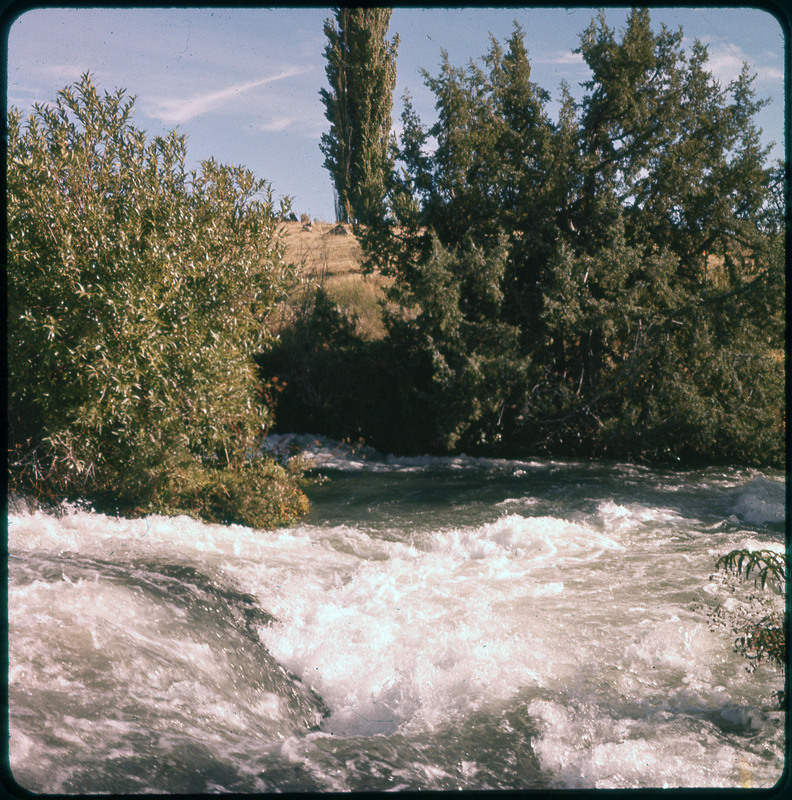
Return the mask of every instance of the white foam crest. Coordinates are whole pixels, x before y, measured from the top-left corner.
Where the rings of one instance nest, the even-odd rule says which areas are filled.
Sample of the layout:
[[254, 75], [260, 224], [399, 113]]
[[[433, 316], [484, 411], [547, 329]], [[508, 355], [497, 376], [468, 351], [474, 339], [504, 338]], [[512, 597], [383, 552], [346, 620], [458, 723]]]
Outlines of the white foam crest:
[[528, 508], [536, 505], [540, 502], [538, 498], [527, 496], [524, 497], [508, 498], [497, 503], [496, 506], [501, 507], [517, 507]]
[[93, 553], [118, 547], [143, 551], [171, 546], [184, 547], [189, 551], [205, 552], [210, 551], [221, 552], [218, 542], [229, 542], [236, 532], [236, 526], [208, 525], [185, 516], [171, 517], [152, 515], [136, 519], [111, 516], [79, 508], [66, 508], [62, 514], [57, 515], [38, 510], [27, 512], [9, 514], [9, 546], [19, 551], [72, 552]]
[[636, 521], [635, 516], [631, 510], [624, 506], [617, 504], [612, 500], [608, 500], [599, 503], [597, 511], [602, 523], [606, 530], [613, 531], [621, 531], [634, 526]]
[[261, 452], [286, 460], [294, 455], [299, 454], [309, 459], [313, 467], [354, 471], [366, 468], [375, 469], [382, 466], [383, 456], [373, 448], [362, 445], [339, 441], [322, 435], [285, 433], [281, 434], [270, 433], [262, 442]]
[[[604, 550], [622, 551], [623, 547], [606, 535], [587, 526], [549, 517], [524, 518], [514, 514], [475, 528], [443, 530], [431, 533], [419, 548], [395, 542], [378, 542], [387, 556], [385, 560], [348, 560], [332, 578], [316, 583], [315, 577], [294, 574], [266, 590], [268, 607], [280, 620], [259, 633], [276, 659], [316, 689], [333, 711], [323, 728], [336, 733], [387, 733], [398, 728], [429, 727], [497, 698], [510, 696], [521, 686], [554, 679], [564, 674], [564, 659], [559, 659], [554, 643], [558, 627], [553, 611], [557, 598], [564, 596], [563, 568], [555, 562], [582, 562], [597, 558]], [[546, 600], [548, 607], [535, 607]]]
[[298, 579], [284, 587], [284, 595], [277, 604], [282, 622], [261, 630], [262, 639], [275, 657], [323, 696], [333, 713], [322, 729], [338, 733], [387, 733], [399, 727], [432, 727], [494, 698], [510, 695], [521, 685], [547, 675], [551, 661], [542, 632], [545, 620], [527, 616], [516, 626], [514, 611], [538, 595], [562, 591], [563, 583], [537, 583], [505, 575], [496, 563], [489, 564], [451, 557], [447, 552], [416, 552], [413, 558], [392, 557], [386, 562], [364, 561], [335, 587], [326, 586], [319, 592]]
[[569, 789], [588, 788], [612, 789], [661, 787], [666, 788], [736, 787], [751, 781], [752, 786], [771, 786], [780, 778], [783, 763], [769, 766], [765, 758], [729, 743], [720, 736], [716, 725], [702, 732], [694, 717], [646, 707], [642, 714], [621, 714], [601, 708], [592, 702], [564, 703], [537, 699], [530, 702], [528, 710], [538, 722], [540, 736], [533, 742], [533, 748], [543, 768], [552, 773], [558, 786]]
[[[781, 713], [765, 713], [749, 703], [766, 703], [770, 692], [748, 676], [742, 660], [732, 652], [730, 636], [714, 631], [695, 615], [665, 619], [653, 613], [639, 622], [625, 616], [625, 625], [607, 624], [607, 638], [576, 642], [573, 646], [578, 673], [555, 685], [556, 696], [531, 699], [527, 711], [538, 721], [539, 735], [532, 745], [543, 768], [554, 775], [558, 786], [566, 788], [736, 787], [750, 774], [754, 786], [770, 786], [779, 778], [783, 762], [768, 763], [765, 746], [758, 744], [752, 753], [744, 750], [744, 743], [725, 746], [730, 740], [723, 733], [730, 725], [749, 737], [761, 731], [764, 739], [782, 738]], [[647, 611], [639, 606], [628, 611]]]
[[650, 628], [642, 633], [637, 640], [626, 649], [627, 662], [633, 671], [640, 673], [648, 668], [653, 669], [674, 670], [687, 677], [688, 682], [694, 677], [704, 679], [709, 677], [709, 669], [707, 665], [720, 644], [705, 624], [692, 624], [676, 618], [660, 623], [652, 622]]
[[750, 524], [759, 526], [769, 523], [781, 524], [786, 520], [785, 491], [784, 481], [774, 480], [760, 476], [752, 480], [746, 485], [741, 488], [731, 510], [734, 516]]
[[[181, 561], [195, 559], [201, 562], [232, 563], [242, 565], [249, 560], [266, 561], [271, 564], [292, 563], [295, 553], [308, 554], [315, 545], [333, 549], [320, 541], [330, 538], [346, 538], [351, 550], [371, 540], [355, 529], [342, 526], [328, 531], [308, 526], [262, 531], [238, 525], [224, 525], [207, 523], [185, 516], [172, 517], [155, 515], [134, 519], [111, 516], [85, 509], [70, 509], [61, 515], [37, 511], [8, 514], [9, 547], [14, 552], [78, 553], [83, 556], [118, 559], [133, 557], [175, 558]], [[333, 559], [317, 553], [317, 560], [325, 560], [332, 567]]]
[[285, 459], [298, 452], [309, 459], [313, 467], [343, 471], [362, 471], [380, 472], [401, 471], [410, 472], [433, 468], [458, 469], [487, 469], [504, 470], [519, 475], [528, 467], [545, 467], [552, 462], [510, 460], [499, 458], [475, 457], [462, 454], [443, 456], [424, 455], [402, 456], [381, 453], [369, 446], [339, 441], [322, 435], [285, 433], [281, 434], [269, 434], [262, 443], [261, 451]]
[[[266, 602], [281, 622], [261, 630], [260, 635], [277, 660], [316, 689], [333, 711], [323, 729], [341, 733], [385, 733], [400, 727], [431, 726], [502, 695], [509, 696], [521, 686], [563, 675], [565, 668], [553, 645], [557, 624], [548, 612], [564, 593], [563, 569], [555, 561], [582, 562], [597, 558], [604, 550], [624, 550], [615, 540], [587, 526], [549, 517], [526, 518], [514, 514], [475, 528], [435, 531], [418, 548], [395, 542], [381, 542], [388, 559], [349, 561], [332, 581], [309, 585], [302, 575], [291, 575]], [[545, 599], [551, 606], [540, 611], [534, 604]]]
[[606, 529], [618, 532], [627, 531], [634, 528], [645, 530], [647, 526], [655, 527], [660, 526], [674, 526], [687, 521], [679, 512], [671, 508], [660, 506], [649, 506], [638, 503], [630, 503], [626, 505], [619, 504], [611, 499], [598, 503], [597, 514]]
[[413, 456], [396, 456], [390, 454], [384, 457], [387, 464], [396, 467], [428, 468], [437, 467], [456, 469], [476, 468], [503, 471], [517, 476], [525, 474], [524, 469], [529, 468], [546, 467], [548, 463], [535, 461], [510, 460], [499, 458], [477, 457], [460, 454], [452, 456], [433, 456], [429, 455]]
[[587, 525], [549, 516], [530, 517], [511, 514], [476, 528], [457, 529], [435, 533], [431, 540], [431, 547], [448, 553], [463, 560], [493, 558], [498, 556], [519, 560], [529, 569], [556, 561], [574, 561], [595, 559], [606, 550], [623, 551], [625, 547], [606, 534]]
[[[786, 548], [784, 542], [766, 538], [759, 539], [754, 536], [745, 536], [734, 540], [729, 549], [742, 549], [752, 551], [760, 551], [764, 550], [779, 554], [785, 554]], [[720, 551], [712, 550], [712, 554], [719, 556], [724, 554]]]

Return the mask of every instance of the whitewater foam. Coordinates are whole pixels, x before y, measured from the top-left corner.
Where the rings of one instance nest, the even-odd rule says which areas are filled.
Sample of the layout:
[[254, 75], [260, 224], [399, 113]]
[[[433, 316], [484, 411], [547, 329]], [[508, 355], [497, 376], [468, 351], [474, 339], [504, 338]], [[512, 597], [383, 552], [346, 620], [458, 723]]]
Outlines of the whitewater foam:
[[769, 523], [783, 524], [786, 518], [785, 495], [785, 487], [783, 482], [769, 479], [762, 477], [757, 477], [737, 492], [737, 497], [732, 508], [733, 515], [739, 519], [753, 525], [765, 525]]
[[748, 769], [755, 785], [773, 783], [783, 765], [783, 719], [769, 703], [782, 678], [766, 669], [749, 676], [728, 632], [710, 629], [706, 610], [732, 597], [727, 584], [709, 580], [716, 556], [747, 543], [755, 549], [784, 548], [776, 532], [748, 522], [720, 525], [745, 497], [776, 503], [776, 487], [762, 484], [696, 490], [665, 492], [647, 469], [629, 471], [629, 480], [645, 482], [626, 492], [620, 468], [454, 464], [391, 464], [375, 483], [364, 471], [343, 473], [337, 497], [327, 483], [318, 488], [313, 517], [291, 529], [269, 532], [162, 517], [126, 520], [75, 507], [56, 515], [19, 509], [9, 515], [12, 763], [27, 785], [42, 791], [187, 791], [364, 790], [368, 788], [477, 788], [695, 786], [737, 786]]

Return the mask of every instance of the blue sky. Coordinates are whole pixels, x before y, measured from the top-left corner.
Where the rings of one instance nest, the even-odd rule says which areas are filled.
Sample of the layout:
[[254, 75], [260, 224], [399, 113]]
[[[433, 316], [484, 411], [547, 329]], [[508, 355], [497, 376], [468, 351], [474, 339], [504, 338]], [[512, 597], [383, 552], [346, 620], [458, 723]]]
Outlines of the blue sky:
[[[242, 164], [271, 183], [275, 196], [291, 195], [295, 211], [326, 220], [333, 219], [333, 191], [319, 146], [320, 136], [328, 127], [318, 90], [326, 86], [323, 23], [331, 14], [330, 8], [156, 8], [95, 9], [44, 8], [25, 12], [8, 29], [8, 104], [28, 113], [34, 102], [52, 102], [58, 89], [76, 81], [83, 72], [90, 71], [101, 89], [123, 88], [137, 97], [134, 123], [152, 136], [177, 128], [186, 135], [190, 167], [209, 157], [231, 164]], [[447, 50], [452, 64], [463, 66], [487, 53], [490, 33], [503, 43], [512, 32], [514, 19], [524, 28], [533, 80], [558, 99], [561, 80], [565, 78], [578, 98], [588, 73], [579, 56], [573, 54], [579, 35], [597, 13], [595, 8], [512, 8], [394, 9], [389, 34], [399, 33], [398, 80], [394, 98], [394, 120], [397, 124], [406, 89], [424, 123], [433, 121], [434, 101], [421, 76], [421, 67], [436, 75], [443, 48]], [[688, 47], [696, 37], [709, 46], [711, 72], [724, 84], [736, 76], [745, 60], [757, 74], [756, 93], [773, 101], [758, 117], [765, 142], [776, 141], [772, 157], [783, 157], [784, 82], [783, 31], [777, 21], [763, 10], [706, 8], [652, 9], [654, 26], [683, 27]], [[627, 9], [608, 9], [608, 23], [621, 30]]]

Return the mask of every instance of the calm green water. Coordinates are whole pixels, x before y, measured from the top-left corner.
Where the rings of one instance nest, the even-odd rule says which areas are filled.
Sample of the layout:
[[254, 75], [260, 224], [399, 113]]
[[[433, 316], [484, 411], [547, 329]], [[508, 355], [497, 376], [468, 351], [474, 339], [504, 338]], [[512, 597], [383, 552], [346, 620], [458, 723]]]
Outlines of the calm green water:
[[17, 782], [36, 792], [172, 792], [579, 787], [771, 786], [782, 777], [785, 720], [772, 702], [783, 678], [768, 667], [749, 675], [728, 631], [711, 628], [708, 614], [717, 604], [742, 602], [726, 582], [710, 579], [716, 557], [736, 547], [784, 549], [784, 476], [771, 471], [709, 469], [672, 473], [627, 465], [440, 459], [382, 459], [319, 446], [319, 463], [328, 479], [312, 488], [313, 513], [306, 523], [287, 531], [267, 532], [158, 517], [129, 521], [74, 508], [61, 515], [22, 511], [9, 514], [10, 584], [9, 590], [11, 767]]

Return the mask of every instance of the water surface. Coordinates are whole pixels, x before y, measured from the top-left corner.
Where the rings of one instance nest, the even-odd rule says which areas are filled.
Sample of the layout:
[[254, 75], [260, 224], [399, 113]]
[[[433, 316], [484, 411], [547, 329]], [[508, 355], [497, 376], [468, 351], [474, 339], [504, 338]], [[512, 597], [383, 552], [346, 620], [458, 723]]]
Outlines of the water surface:
[[326, 480], [311, 488], [312, 515], [298, 527], [272, 532], [205, 524], [184, 517], [125, 520], [73, 506], [54, 513], [18, 510], [9, 514], [10, 764], [16, 781], [35, 792], [89, 793], [584, 787], [773, 786], [784, 769], [784, 719], [773, 698], [784, 678], [766, 666], [749, 675], [728, 630], [713, 629], [708, 614], [720, 604], [737, 609], [745, 595], [713, 575], [715, 558], [736, 547], [784, 549], [784, 486], [781, 472], [736, 469], [654, 470], [634, 465], [505, 460], [365, 457], [320, 441], [314, 448]]

